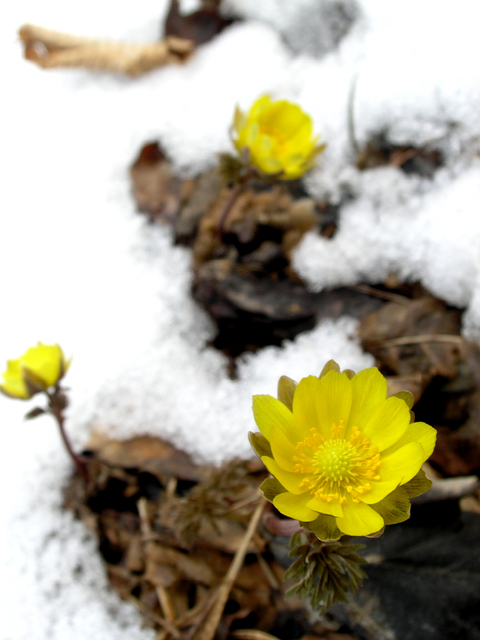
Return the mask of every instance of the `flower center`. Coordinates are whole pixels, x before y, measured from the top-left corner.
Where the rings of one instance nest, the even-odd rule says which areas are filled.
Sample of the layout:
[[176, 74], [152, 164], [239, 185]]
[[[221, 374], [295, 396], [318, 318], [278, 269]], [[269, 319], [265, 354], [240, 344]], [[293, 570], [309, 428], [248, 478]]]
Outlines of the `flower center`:
[[349, 439], [345, 438], [345, 425], [341, 420], [339, 425], [333, 424], [327, 438], [319, 434], [315, 427], [310, 430], [311, 435], [297, 445], [297, 455], [293, 457], [296, 463], [294, 471], [306, 475], [300, 486], [309, 490], [316, 498], [329, 502], [333, 500], [345, 503], [349, 494], [354, 502], [360, 502], [358, 495], [367, 493], [371, 488], [370, 480], [381, 480], [377, 472], [381, 461], [377, 446], [371, 446], [368, 438], [364, 437], [358, 427], [353, 427]]

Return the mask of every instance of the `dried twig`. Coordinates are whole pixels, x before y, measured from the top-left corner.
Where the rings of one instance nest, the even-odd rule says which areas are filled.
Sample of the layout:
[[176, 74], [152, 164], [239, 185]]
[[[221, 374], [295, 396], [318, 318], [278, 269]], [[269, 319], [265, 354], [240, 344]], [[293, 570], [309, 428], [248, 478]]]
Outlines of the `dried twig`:
[[34, 62], [43, 68], [68, 67], [82, 67], [93, 70], [107, 71], [135, 76], [167, 64], [184, 62], [192, 53], [195, 45], [192, 41], [170, 36], [159, 42], [142, 44], [119, 42], [81, 37], [54, 31], [34, 25], [25, 24], [20, 28], [19, 35], [25, 47], [24, 53], [25, 58]]
[[404, 336], [388, 340], [380, 341], [367, 341], [370, 343], [383, 347], [400, 346], [412, 344], [418, 344], [438, 342], [443, 343], [453, 343], [462, 344], [466, 341], [462, 336], [446, 334], [419, 334], [421, 335], [408, 336]]
[[394, 302], [401, 304], [410, 304], [410, 299], [404, 296], [386, 291], [380, 290], [370, 286], [362, 284], [358, 284], [356, 285], [350, 285], [349, 288], [360, 292], [369, 295]]
[[[165, 618], [163, 628], [176, 637], [180, 637], [180, 634], [177, 628], [171, 624], [175, 621], [175, 610], [170, 595], [166, 588], [158, 585], [155, 587], [160, 606], [164, 614]], [[147, 502], [145, 498], [140, 498], [137, 503], [137, 508], [139, 513], [142, 538], [147, 544], [151, 544], [152, 532], [147, 507]]]
[[176, 639], [180, 639], [181, 635], [177, 628], [172, 624], [160, 616], [153, 612], [150, 608], [145, 605], [137, 598], [133, 596], [129, 596], [127, 599], [133, 604], [147, 617], [154, 622], [160, 626], [171, 635]]
[[278, 638], [266, 632], [260, 630], [254, 629], [238, 629], [233, 631], [231, 635], [240, 640], [278, 640]]
[[212, 607], [199, 633], [194, 635], [195, 640], [212, 640], [219, 623], [230, 593], [236, 578], [243, 564], [248, 547], [257, 527], [264, 509], [267, 503], [265, 500], [261, 500], [252, 516], [242, 542], [235, 555], [228, 571], [215, 594], [215, 599]]

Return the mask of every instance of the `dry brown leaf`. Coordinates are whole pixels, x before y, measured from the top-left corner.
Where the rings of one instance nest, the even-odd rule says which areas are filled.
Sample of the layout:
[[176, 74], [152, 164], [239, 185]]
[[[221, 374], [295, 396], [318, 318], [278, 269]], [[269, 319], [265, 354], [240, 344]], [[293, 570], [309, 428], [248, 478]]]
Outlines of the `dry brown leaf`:
[[195, 45], [192, 41], [170, 36], [159, 42], [142, 44], [119, 42], [74, 36], [27, 23], [20, 28], [19, 35], [25, 47], [24, 52], [25, 58], [44, 68], [67, 67], [81, 67], [98, 71], [106, 71], [136, 76], [166, 64], [181, 63], [188, 59], [193, 51]]
[[159, 217], [171, 221], [178, 212], [180, 207], [182, 182], [174, 174], [171, 164], [157, 142], [145, 144], [130, 170], [133, 192], [139, 210], [149, 215], [150, 219], [154, 220]]
[[90, 452], [94, 453], [99, 460], [113, 467], [122, 467], [128, 469], [137, 469], [146, 471], [160, 478], [167, 478], [171, 476], [185, 480], [198, 481], [202, 478], [204, 473], [203, 469], [192, 462], [187, 454], [176, 449], [168, 443], [152, 436], [137, 436], [125, 441], [111, 439], [99, 431], [94, 431], [91, 436], [85, 448]]

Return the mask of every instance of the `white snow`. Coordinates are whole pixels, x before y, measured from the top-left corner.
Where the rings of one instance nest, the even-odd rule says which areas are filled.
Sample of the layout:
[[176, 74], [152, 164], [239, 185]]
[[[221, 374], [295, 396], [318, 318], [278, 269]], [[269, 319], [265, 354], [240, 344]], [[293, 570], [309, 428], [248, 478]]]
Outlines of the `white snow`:
[[[26, 22], [83, 35], [144, 42], [157, 38], [168, 1], [141, 0], [132, 4], [87, 0], [78, 5], [52, 0], [11, 3], [0, 25], [3, 91], [2, 108], [2, 226], [0, 241], [3, 304], [0, 340], [0, 364], [39, 341], [60, 343], [74, 358], [67, 380], [71, 393], [68, 428], [77, 447], [86, 441], [93, 423], [122, 438], [136, 432], [158, 433], [202, 460], [217, 462], [234, 455], [251, 455], [245, 433], [252, 428], [251, 394], [275, 392], [277, 378], [284, 373], [296, 379], [319, 371], [329, 357], [357, 371], [373, 362], [354, 339], [355, 322], [348, 318], [326, 322], [282, 348], [268, 348], [239, 362], [239, 381], [229, 381], [223, 356], [204, 346], [214, 330], [207, 316], [189, 299], [190, 257], [186, 248], [172, 247], [170, 229], [148, 225], [135, 211], [127, 169], [144, 141], [160, 138], [180, 171], [189, 175], [215, 163], [217, 152], [230, 149], [228, 130], [236, 103], [245, 108], [263, 92], [300, 102], [329, 146], [307, 182], [313, 194], [339, 201], [346, 193], [352, 197], [342, 208], [339, 232], [330, 242], [310, 234], [296, 252], [295, 266], [315, 289], [360, 281], [378, 282], [392, 271], [405, 279], [419, 279], [436, 295], [465, 308], [464, 332], [480, 340], [480, 160], [480, 78], [478, 30], [480, 7], [468, 0], [458, 0], [454, 5], [432, 1], [336, 0], [227, 0], [226, 8], [248, 17], [202, 48], [186, 66], [162, 69], [135, 80], [77, 70], [43, 71], [23, 60], [15, 31]], [[137, 640], [154, 638], [153, 632], [141, 629], [138, 613], [109, 590], [92, 535], [61, 508], [62, 490], [71, 469], [54, 424], [46, 417], [25, 424], [21, 418], [33, 404], [0, 399], [3, 452], [2, 467], [0, 640]], [[347, 129], [348, 97], [356, 80], [353, 108], [358, 144], [381, 132], [395, 144], [427, 144], [443, 152], [446, 164], [431, 179], [409, 176], [392, 167], [359, 172], [355, 167]], [[337, 47], [327, 50], [347, 30]]]

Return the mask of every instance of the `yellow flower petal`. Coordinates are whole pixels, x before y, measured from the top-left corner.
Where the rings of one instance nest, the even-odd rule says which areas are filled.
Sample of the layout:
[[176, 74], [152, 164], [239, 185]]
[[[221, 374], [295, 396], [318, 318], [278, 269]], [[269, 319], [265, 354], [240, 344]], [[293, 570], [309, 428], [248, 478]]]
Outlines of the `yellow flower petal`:
[[[337, 526], [335, 517], [327, 515], [321, 514], [313, 521], [305, 523], [306, 528], [314, 533], [320, 540], [328, 542], [338, 540], [342, 535], [342, 533]], [[302, 521], [301, 524], [305, 524]]]
[[22, 381], [10, 380], [12, 381], [6, 381], [0, 385], [0, 389], [6, 396], [14, 398], [23, 399], [30, 399], [31, 395]]
[[410, 411], [404, 401], [395, 397], [390, 397], [379, 404], [366, 419], [364, 423], [357, 425], [361, 430], [364, 436], [370, 439], [372, 445], [377, 446], [380, 452], [395, 444], [404, 434], [410, 423]]
[[392, 453], [410, 442], [419, 442], [422, 446], [425, 453], [425, 457], [424, 461], [430, 457], [434, 450], [437, 434], [437, 430], [423, 422], [416, 422], [409, 424], [403, 436], [393, 445], [384, 451], [384, 456]]
[[20, 399], [29, 399], [32, 395], [27, 388], [24, 381], [22, 373], [21, 363], [20, 359], [7, 361], [7, 368], [3, 375], [3, 382], [0, 386], [0, 390], [9, 397]]
[[353, 536], [367, 536], [381, 530], [384, 525], [383, 518], [373, 509], [369, 505], [361, 503], [357, 504], [350, 501], [344, 505], [344, 513], [342, 518], [336, 518], [336, 523], [339, 529], [345, 534]]
[[[433, 449], [436, 431], [423, 423], [410, 423], [409, 396], [386, 398], [386, 380], [374, 367], [356, 375], [352, 372], [340, 373], [331, 361], [323, 370], [320, 379], [312, 376], [302, 379], [298, 385], [286, 378], [281, 381], [279, 392], [285, 404], [268, 396], [259, 396], [254, 399], [256, 421], [266, 436], [251, 436], [254, 447], [275, 479], [265, 486], [269, 496], [285, 515], [316, 524], [307, 528], [323, 539], [337, 539], [340, 531], [348, 535], [376, 537], [382, 534], [385, 525], [406, 520], [409, 514], [409, 497], [418, 495], [428, 489], [429, 484], [419, 468]], [[292, 412], [287, 408], [292, 402]], [[318, 515], [314, 521], [312, 512]]]
[[416, 442], [412, 442], [392, 453], [388, 455], [382, 455], [380, 466], [378, 470], [381, 480], [371, 482], [371, 489], [363, 495], [359, 496], [362, 501], [368, 504], [373, 504], [379, 502], [395, 488], [400, 485], [404, 484], [413, 478], [418, 472], [424, 460], [424, 451], [422, 445]]
[[269, 95], [265, 95], [257, 99], [246, 116], [237, 108], [235, 112], [233, 127], [234, 131], [233, 143], [241, 155], [246, 147], [249, 155], [251, 164], [264, 174], [269, 175], [279, 174], [282, 179], [288, 180], [298, 178], [313, 166], [315, 156], [322, 152], [324, 147], [317, 145], [319, 136], [313, 137], [313, 124], [311, 118], [297, 105], [286, 100], [272, 101]]
[[294, 458], [296, 454], [296, 450], [294, 446], [292, 446], [292, 442], [276, 425], [272, 425], [270, 432], [270, 444], [273, 457], [280, 467], [286, 471], [293, 472], [296, 465]]
[[373, 411], [386, 400], [387, 394], [387, 383], [385, 377], [381, 374], [377, 368], [368, 368], [358, 373], [351, 379], [352, 393], [352, 402], [348, 428], [355, 426], [363, 430], [363, 426], [368, 420]]
[[288, 493], [282, 493], [273, 498], [273, 504], [280, 513], [294, 519], [309, 522], [316, 519], [319, 515], [315, 511], [307, 507], [306, 504], [308, 501], [308, 494], [299, 496]]
[[264, 455], [261, 459], [272, 475], [284, 486], [286, 490], [298, 496], [306, 492], [305, 488], [300, 488], [300, 484], [306, 476], [303, 474], [288, 472], [281, 468], [275, 460]]
[[29, 348], [19, 359], [7, 361], [7, 369], [3, 375], [3, 382], [0, 388], [6, 395], [20, 399], [29, 399], [36, 393], [43, 391], [58, 383], [68, 369], [68, 364], [65, 360], [64, 355], [59, 345], [45, 345], [39, 342], [37, 346]]
[[254, 418], [257, 425], [263, 436], [269, 440], [270, 432], [272, 425], [276, 425], [282, 429], [285, 434], [295, 433], [295, 424], [292, 413], [288, 410], [284, 404], [275, 398], [269, 395], [255, 395], [253, 398], [253, 408]]
[[36, 378], [41, 379], [47, 388], [54, 385], [59, 380], [61, 368], [61, 363], [63, 359], [63, 353], [58, 345], [45, 345], [40, 343], [35, 347], [28, 349], [21, 359], [22, 366], [32, 372]]
[[315, 510], [318, 513], [323, 513], [323, 514], [341, 517], [344, 513], [342, 505], [336, 500], [332, 500], [331, 502], [313, 497], [311, 497], [307, 504], [308, 507]]
[[317, 399], [319, 383], [319, 379], [313, 375], [302, 379], [296, 388], [293, 400], [293, 414], [300, 441], [311, 435], [311, 428], [317, 428], [321, 434], [321, 427], [318, 415]]
[[342, 420], [347, 426], [349, 418], [352, 400], [352, 389], [351, 382], [346, 374], [336, 372], [332, 370], [319, 380], [317, 394], [317, 408], [320, 426], [319, 432], [324, 434], [329, 433], [333, 424], [339, 425]]

